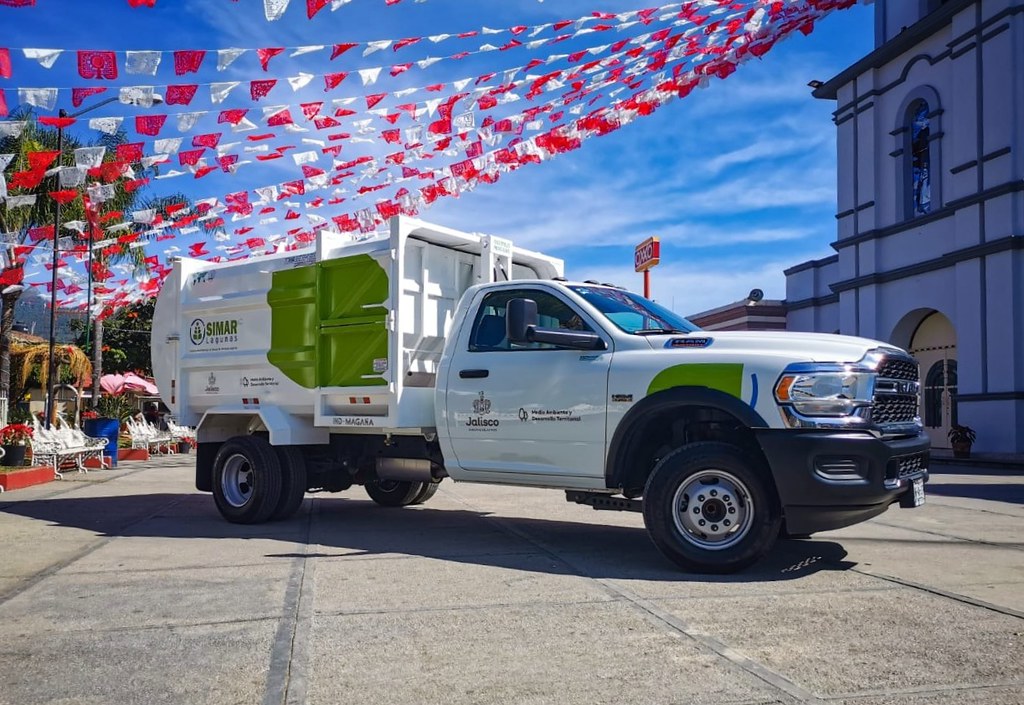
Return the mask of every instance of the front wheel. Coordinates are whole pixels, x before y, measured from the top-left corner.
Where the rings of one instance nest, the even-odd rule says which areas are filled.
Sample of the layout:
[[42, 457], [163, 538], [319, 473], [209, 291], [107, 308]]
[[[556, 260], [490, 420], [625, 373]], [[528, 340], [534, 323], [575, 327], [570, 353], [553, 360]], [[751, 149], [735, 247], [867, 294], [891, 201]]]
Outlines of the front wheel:
[[765, 474], [738, 448], [724, 443], [700, 442], [683, 446], [666, 455], [655, 467], [646, 485], [643, 497], [643, 512], [645, 524], [654, 543], [664, 555], [686, 570], [703, 573], [732, 573], [753, 564], [769, 551], [779, 533], [781, 517]]
[[278, 455], [266, 439], [256, 436], [243, 436], [230, 439], [221, 446], [214, 460], [213, 481], [212, 488], [216, 505], [224, 518], [233, 523], [254, 524], [266, 521], [278, 506], [282, 490], [282, 473]]

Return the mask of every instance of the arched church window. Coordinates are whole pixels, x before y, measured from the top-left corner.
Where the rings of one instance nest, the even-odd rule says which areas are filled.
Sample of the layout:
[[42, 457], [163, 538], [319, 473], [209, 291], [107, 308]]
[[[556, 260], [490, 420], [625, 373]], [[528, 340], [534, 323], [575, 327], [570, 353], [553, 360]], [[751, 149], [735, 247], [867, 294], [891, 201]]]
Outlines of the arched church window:
[[909, 178], [911, 205], [911, 216], [916, 217], [930, 213], [932, 209], [932, 191], [930, 178], [932, 173], [931, 130], [931, 113], [928, 103], [923, 100], [917, 100], [911, 106], [908, 112], [910, 140], [910, 151]]

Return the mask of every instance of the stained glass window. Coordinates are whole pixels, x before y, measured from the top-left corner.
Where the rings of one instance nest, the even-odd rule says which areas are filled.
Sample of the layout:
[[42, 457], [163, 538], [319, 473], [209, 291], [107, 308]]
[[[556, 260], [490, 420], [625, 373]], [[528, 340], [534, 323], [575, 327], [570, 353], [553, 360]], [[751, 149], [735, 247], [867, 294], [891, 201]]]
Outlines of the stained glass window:
[[912, 216], [918, 216], [928, 214], [931, 210], [931, 186], [930, 182], [931, 164], [930, 129], [930, 110], [928, 104], [922, 100], [915, 103], [910, 110], [911, 156]]

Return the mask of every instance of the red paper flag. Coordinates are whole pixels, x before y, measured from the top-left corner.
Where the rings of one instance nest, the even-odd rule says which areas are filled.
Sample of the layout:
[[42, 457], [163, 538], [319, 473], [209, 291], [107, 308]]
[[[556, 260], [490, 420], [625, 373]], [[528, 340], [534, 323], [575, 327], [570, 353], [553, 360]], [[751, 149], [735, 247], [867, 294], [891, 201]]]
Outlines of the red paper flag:
[[78, 72], [82, 78], [96, 80], [115, 80], [118, 76], [118, 72], [115, 51], [92, 51], [80, 50], [77, 52], [78, 58]]
[[353, 48], [357, 47], [359, 45], [356, 43], [344, 43], [340, 44], [334, 44], [332, 54], [329, 60], [333, 60]]
[[337, 73], [330, 73], [325, 75], [325, 93], [335, 88], [343, 82], [348, 76], [348, 72], [339, 72]]
[[306, 0], [307, 8], [307, 17], [311, 19], [326, 6], [329, 0]]
[[126, 143], [118, 145], [115, 147], [117, 161], [128, 163], [140, 161], [143, 157], [143, 141], [136, 143]]
[[419, 37], [414, 37], [410, 38], [402, 39], [394, 43], [393, 47], [393, 51], [397, 51], [402, 48], [418, 43], [422, 39]]
[[268, 66], [270, 60], [284, 51], [284, 47], [277, 47], [273, 48], [260, 48], [256, 50], [261, 66], [265, 72], [268, 71]]
[[55, 201], [63, 205], [69, 203], [77, 198], [79, 194], [78, 190], [71, 189], [65, 190], [53, 191], [49, 192], [50, 197]]
[[166, 101], [167, 105], [189, 105], [196, 93], [198, 88], [198, 84], [185, 84], [183, 85], [171, 85], [167, 86]]
[[4, 90], [0, 87], [0, 117], [5, 117], [9, 115], [9, 111]]
[[389, 94], [385, 93], [376, 94], [368, 95], [365, 98], [367, 106], [367, 109], [372, 109], [376, 105], [382, 101]]
[[217, 121], [219, 123], [228, 123], [234, 125], [238, 125], [248, 112], [248, 109], [229, 109], [220, 112]]
[[0, 48], [0, 78], [8, 79], [11, 78], [12, 73], [12, 69], [9, 49], [5, 48]]
[[276, 78], [266, 80], [255, 80], [251, 82], [250, 88], [251, 98], [255, 101], [257, 101], [269, 94], [269, 92], [273, 89], [277, 82]]
[[101, 94], [107, 90], [105, 87], [79, 87], [72, 89], [72, 103], [74, 107], [80, 107], [84, 99], [93, 95]]
[[139, 134], [150, 136], [154, 136], [158, 135], [167, 119], [167, 115], [148, 115], [144, 116], [138, 116], [135, 118], [136, 130]]
[[222, 133], [211, 133], [209, 134], [198, 135], [193, 138], [192, 143], [193, 147], [201, 147], [216, 148], [221, 138]]
[[59, 153], [56, 151], [39, 151], [28, 153], [29, 170], [44, 170], [48, 168], [57, 157]]
[[182, 75], [198, 72], [206, 54], [206, 50], [183, 50], [173, 52], [175, 75]]
[[74, 124], [76, 120], [72, 117], [44, 116], [37, 117], [39, 123], [50, 127], [59, 128], [66, 128]]

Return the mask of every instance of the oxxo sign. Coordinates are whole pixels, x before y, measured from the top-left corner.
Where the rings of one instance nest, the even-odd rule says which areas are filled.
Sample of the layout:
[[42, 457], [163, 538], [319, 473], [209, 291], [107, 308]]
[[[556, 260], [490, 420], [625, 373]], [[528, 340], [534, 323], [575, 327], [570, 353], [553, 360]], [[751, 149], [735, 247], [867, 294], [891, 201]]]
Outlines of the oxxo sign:
[[649, 270], [660, 262], [660, 241], [658, 237], [651, 237], [639, 244], [635, 250], [635, 272], [643, 272], [644, 278], [644, 296], [650, 298], [650, 274]]
[[660, 239], [652, 236], [637, 246], [635, 250], [635, 272], [645, 272], [660, 262]]

